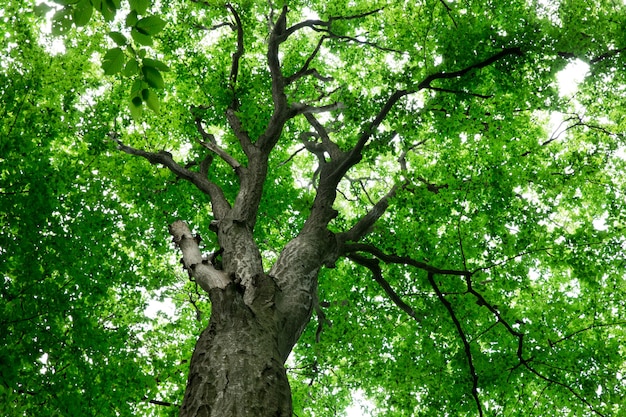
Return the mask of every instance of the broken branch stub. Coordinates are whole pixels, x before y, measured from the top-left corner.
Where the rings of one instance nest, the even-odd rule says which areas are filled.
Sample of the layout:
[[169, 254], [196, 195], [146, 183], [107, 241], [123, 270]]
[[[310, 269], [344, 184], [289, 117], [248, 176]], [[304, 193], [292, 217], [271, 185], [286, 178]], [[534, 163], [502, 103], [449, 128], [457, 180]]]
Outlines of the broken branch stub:
[[179, 220], [172, 223], [169, 227], [169, 231], [173, 238], [174, 243], [180, 248], [183, 254], [183, 263], [185, 267], [200, 286], [207, 292], [214, 288], [225, 288], [229, 281], [227, 275], [222, 271], [217, 270], [211, 263], [204, 262], [198, 245], [198, 241], [197, 237], [193, 235], [185, 222]]

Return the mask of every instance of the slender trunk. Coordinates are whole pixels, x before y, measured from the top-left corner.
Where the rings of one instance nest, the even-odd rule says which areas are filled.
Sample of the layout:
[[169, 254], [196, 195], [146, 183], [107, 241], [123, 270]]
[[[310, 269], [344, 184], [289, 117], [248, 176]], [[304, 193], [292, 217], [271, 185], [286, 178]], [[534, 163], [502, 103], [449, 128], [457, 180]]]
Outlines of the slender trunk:
[[206, 417], [253, 416], [292, 417], [291, 393], [278, 343], [277, 327], [272, 317], [273, 307], [268, 303], [265, 313], [257, 314], [244, 302], [241, 287], [232, 282], [224, 289], [211, 289], [212, 311], [209, 325], [202, 333], [196, 345], [191, 362], [190, 371], [183, 405], [180, 411], [180, 417]]

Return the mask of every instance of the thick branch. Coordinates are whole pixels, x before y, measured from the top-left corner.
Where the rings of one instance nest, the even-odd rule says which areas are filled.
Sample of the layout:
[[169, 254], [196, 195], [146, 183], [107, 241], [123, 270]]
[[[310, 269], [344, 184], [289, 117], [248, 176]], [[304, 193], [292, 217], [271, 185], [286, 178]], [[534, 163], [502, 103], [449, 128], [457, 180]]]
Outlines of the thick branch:
[[249, 156], [250, 149], [253, 145], [247, 133], [243, 128], [241, 122], [235, 112], [239, 109], [239, 103], [237, 97], [236, 85], [237, 81], [239, 66], [239, 62], [244, 52], [244, 35], [242, 22], [239, 15], [232, 5], [228, 4], [226, 6], [233, 16], [236, 24], [232, 26], [237, 35], [237, 48], [232, 57], [232, 61], [229, 82], [232, 95], [232, 100], [226, 112], [227, 119], [235, 135], [238, 139], [245, 153]]
[[197, 172], [191, 171], [175, 162], [171, 154], [165, 151], [160, 151], [157, 153], [150, 152], [128, 146], [124, 144], [117, 138], [112, 138], [117, 144], [118, 149], [128, 154], [143, 157], [152, 164], [161, 164], [167, 168], [180, 178], [188, 181], [192, 183], [201, 191], [210, 196], [213, 211], [216, 218], [223, 218], [230, 209], [230, 205], [226, 199], [221, 188], [214, 183], [210, 181], [203, 175]]
[[395, 184], [388, 193], [377, 202], [367, 214], [362, 217], [347, 231], [340, 234], [338, 238], [343, 242], [356, 242], [368, 233], [381, 216], [384, 214], [389, 205], [389, 201], [395, 194], [398, 188]]
[[329, 154], [332, 159], [338, 159], [344, 154], [337, 144], [334, 143], [330, 138], [327, 130], [315, 117], [312, 113], [305, 113], [304, 115], [307, 120], [315, 130], [321, 139], [323, 148]]
[[184, 222], [179, 220], [173, 223], [169, 226], [169, 231], [173, 238], [174, 243], [180, 248], [183, 254], [183, 263], [188, 272], [203, 289], [208, 292], [214, 288], [225, 288], [230, 281], [227, 276], [223, 271], [219, 271], [208, 261], [203, 259], [198, 244], [198, 239], [194, 237], [188, 227]]

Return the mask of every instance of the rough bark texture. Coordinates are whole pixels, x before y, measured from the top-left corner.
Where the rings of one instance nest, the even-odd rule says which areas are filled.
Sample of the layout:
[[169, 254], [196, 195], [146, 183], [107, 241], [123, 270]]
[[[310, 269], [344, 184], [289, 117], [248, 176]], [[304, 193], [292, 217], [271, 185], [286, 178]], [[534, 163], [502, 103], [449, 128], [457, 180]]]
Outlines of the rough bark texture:
[[[187, 387], [180, 416], [292, 416], [291, 394], [284, 366], [285, 361], [311, 317], [316, 297], [318, 272], [323, 263], [336, 257], [336, 237], [330, 232], [300, 234], [288, 244], [268, 274], [262, 270], [260, 254], [246, 225], [229, 219], [224, 219], [216, 223], [216, 230], [223, 249], [223, 270], [217, 270], [205, 261], [200, 261], [198, 244], [183, 222], [175, 222], [169, 229], [183, 252], [183, 261], [192, 276], [203, 280], [204, 269], [211, 269], [211, 280], [207, 280], [212, 307], [210, 322], [198, 340], [191, 361]], [[222, 286], [224, 279], [229, 282]]]
[[[277, 329], [271, 314], [272, 306], [264, 307], [266, 314], [257, 315], [244, 301], [240, 286], [232, 282], [224, 289], [214, 288], [210, 294], [213, 306], [209, 326], [202, 333], [196, 345], [192, 359], [186, 392], [180, 416], [208, 417], [213, 416], [265, 416], [288, 417], [292, 416], [290, 389], [277, 341]], [[259, 277], [259, 283], [266, 283], [272, 287], [269, 277]]]

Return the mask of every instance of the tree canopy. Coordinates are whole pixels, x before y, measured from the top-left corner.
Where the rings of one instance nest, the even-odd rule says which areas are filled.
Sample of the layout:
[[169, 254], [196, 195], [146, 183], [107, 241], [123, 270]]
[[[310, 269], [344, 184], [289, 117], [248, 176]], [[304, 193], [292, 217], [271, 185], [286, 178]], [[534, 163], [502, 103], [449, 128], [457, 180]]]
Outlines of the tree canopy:
[[[0, 222], [0, 412], [4, 415], [178, 415], [194, 344], [212, 312], [208, 294], [181, 266], [167, 227], [180, 218], [201, 236], [203, 251], [214, 252], [220, 247], [212, 223], [228, 207], [243, 207], [265, 270], [270, 270], [287, 244], [318, 219], [342, 242], [336, 257], [319, 271], [314, 315], [286, 362], [296, 416], [341, 416], [356, 397], [361, 399], [364, 414], [391, 416], [613, 416], [626, 404], [626, 277], [625, 273], [626, 169], [624, 96], [626, 89], [626, 5], [616, 1], [449, 0], [389, 1], [240, 1], [61, 0], [41, 3], [8, 0], [0, 11]], [[562, 78], [574, 64], [585, 68], [583, 79]], [[266, 155], [265, 166], [255, 166], [258, 151]], [[252, 194], [239, 191], [262, 178]]]

